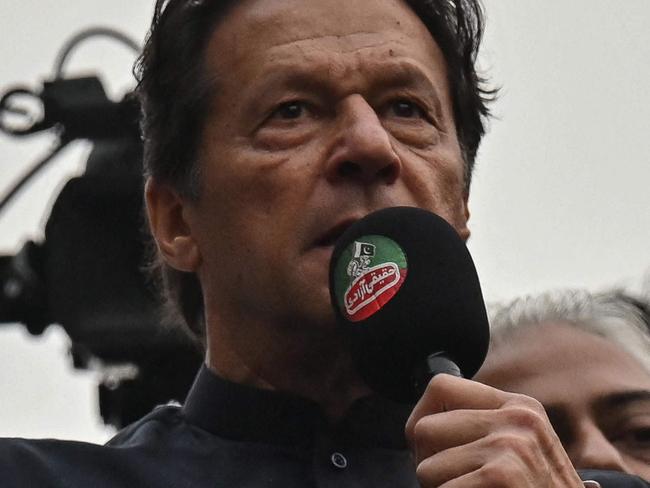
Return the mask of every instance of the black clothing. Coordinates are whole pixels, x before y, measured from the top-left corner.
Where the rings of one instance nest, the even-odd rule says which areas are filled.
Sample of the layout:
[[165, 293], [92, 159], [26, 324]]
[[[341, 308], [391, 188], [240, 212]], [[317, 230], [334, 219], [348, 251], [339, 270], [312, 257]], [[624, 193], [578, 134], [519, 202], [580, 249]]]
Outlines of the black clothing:
[[[38, 488], [191, 487], [241, 488], [280, 487], [331, 487], [414, 488], [418, 486], [409, 452], [405, 445], [403, 430], [410, 408], [372, 397], [358, 401], [341, 421], [334, 424], [329, 423], [316, 404], [293, 396], [256, 389], [224, 381], [203, 366], [183, 407], [166, 406], [157, 408], [147, 416], [120, 432], [104, 446], [69, 441], [8, 439], [0, 441], [0, 487]], [[646, 484], [622, 484], [618, 481], [606, 482], [607, 473], [591, 474], [585, 478], [601, 481], [603, 488], [650, 487]]]
[[591, 480], [598, 481], [602, 486], [602, 488], [646, 488], [650, 487], [650, 483], [647, 482], [635, 476], [624, 475], [618, 472], [597, 470], [582, 470], [578, 472], [583, 480]]
[[139, 421], [120, 432], [104, 446], [69, 441], [12, 439], [0, 441], [0, 487], [64, 487], [68, 488], [149, 487], [284, 487], [336, 487], [411, 488], [417, 485], [409, 454], [403, 438], [403, 428], [410, 409], [374, 397], [358, 401], [342, 421], [334, 425], [329, 423], [316, 404], [300, 398], [252, 388], [224, 381], [203, 367], [182, 408], [170, 406], [159, 407]]

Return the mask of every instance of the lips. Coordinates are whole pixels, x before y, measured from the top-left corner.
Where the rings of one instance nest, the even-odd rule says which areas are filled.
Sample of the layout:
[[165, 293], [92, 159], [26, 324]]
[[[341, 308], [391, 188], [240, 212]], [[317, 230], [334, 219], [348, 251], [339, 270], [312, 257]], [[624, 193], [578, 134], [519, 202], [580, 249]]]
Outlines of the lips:
[[338, 223], [323, 234], [316, 240], [315, 245], [318, 247], [326, 247], [333, 246], [336, 242], [339, 237], [358, 219], [347, 219]]

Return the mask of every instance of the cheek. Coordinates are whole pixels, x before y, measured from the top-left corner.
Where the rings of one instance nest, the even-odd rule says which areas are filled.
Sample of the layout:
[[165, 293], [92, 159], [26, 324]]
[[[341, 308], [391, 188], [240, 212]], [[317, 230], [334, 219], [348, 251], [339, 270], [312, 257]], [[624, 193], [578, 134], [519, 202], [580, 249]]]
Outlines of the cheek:
[[414, 162], [404, 165], [404, 179], [410, 191], [416, 197], [418, 205], [429, 209], [441, 215], [453, 224], [463, 224], [465, 219], [464, 210], [464, 184], [462, 160], [452, 152], [445, 154], [438, 153], [434, 156], [427, 154], [413, 152], [407, 156]]
[[205, 201], [215, 215], [223, 215], [225, 220], [229, 218], [233, 220], [245, 218], [250, 219], [257, 215], [263, 217], [271, 215], [278, 202], [285, 196], [287, 182], [277, 176], [281, 171], [281, 161], [275, 162], [237, 158], [220, 167], [213, 167], [206, 171], [202, 187], [202, 195]]
[[225, 163], [220, 167], [215, 163], [205, 171], [205, 177], [202, 183], [205, 225], [211, 229], [208, 239], [226, 239], [236, 246], [238, 242], [251, 248], [267, 248], [267, 252], [280, 251], [286, 243], [280, 242], [288, 236], [294, 236], [300, 232], [300, 218], [318, 180], [315, 169], [314, 159], [307, 154], [270, 154], [265, 152], [239, 148], [235, 150], [222, 152]]
[[624, 455], [624, 460], [625, 462], [632, 472], [634, 474], [650, 482], [650, 464], [647, 463], [636, 458], [632, 458]]

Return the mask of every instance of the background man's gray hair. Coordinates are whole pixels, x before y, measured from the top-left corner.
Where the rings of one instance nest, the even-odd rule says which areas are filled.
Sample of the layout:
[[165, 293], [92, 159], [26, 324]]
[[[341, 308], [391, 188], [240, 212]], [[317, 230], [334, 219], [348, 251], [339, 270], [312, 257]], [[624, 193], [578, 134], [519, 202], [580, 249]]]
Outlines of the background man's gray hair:
[[496, 349], [507, 343], [511, 335], [518, 330], [551, 322], [561, 322], [609, 340], [618, 345], [634, 357], [650, 372], [650, 301], [617, 290], [592, 294], [585, 290], [568, 289], [549, 292], [538, 295], [519, 298], [506, 305], [490, 306], [491, 340], [491, 348]]

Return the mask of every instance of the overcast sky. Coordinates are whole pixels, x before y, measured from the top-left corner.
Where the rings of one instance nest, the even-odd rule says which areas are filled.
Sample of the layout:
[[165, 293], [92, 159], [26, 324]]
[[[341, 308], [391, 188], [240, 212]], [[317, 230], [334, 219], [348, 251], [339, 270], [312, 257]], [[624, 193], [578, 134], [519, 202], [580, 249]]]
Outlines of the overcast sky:
[[[650, 62], [650, 3], [646, 0], [549, 0], [542, 2], [515, 0], [485, 0], [489, 26], [480, 64], [502, 90], [494, 109], [496, 115], [479, 155], [470, 202], [472, 212], [470, 245], [488, 301], [557, 287], [576, 286], [598, 289], [610, 285], [639, 286], [650, 263], [650, 193], [647, 186], [650, 179]], [[111, 433], [100, 423], [96, 407], [96, 377], [90, 372], [73, 372], [67, 355], [68, 341], [61, 329], [51, 327], [43, 337], [30, 338], [20, 325], [0, 326], [0, 387], [0, 436], [57, 437], [102, 441]], [[140, 42], [144, 37], [152, 9], [150, 0], [71, 0], [47, 3], [40, 0], [4, 0], [0, 7], [0, 91], [19, 83], [35, 88], [51, 75], [57, 50], [70, 35], [87, 26], [104, 25], [118, 28]], [[40, 239], [49, 206], [64, 181], [82, 168], [89, 148], [81, 143], [67, 150], [0, 217], [0, 254], [15, 253], [26, 239]], [[134, 56], [126, 47], [100, 39], [83, 45], [70, 61], [70, 74], [98, 71], [113, 97], [117, 97], [131, 86], [130, 69]], [[53, 143], [50, 134], [19, 140], [0, 135], [0, 191], [4, 191]]]

